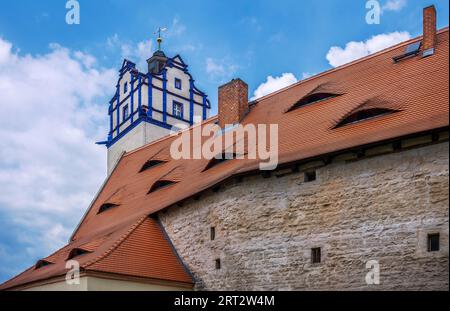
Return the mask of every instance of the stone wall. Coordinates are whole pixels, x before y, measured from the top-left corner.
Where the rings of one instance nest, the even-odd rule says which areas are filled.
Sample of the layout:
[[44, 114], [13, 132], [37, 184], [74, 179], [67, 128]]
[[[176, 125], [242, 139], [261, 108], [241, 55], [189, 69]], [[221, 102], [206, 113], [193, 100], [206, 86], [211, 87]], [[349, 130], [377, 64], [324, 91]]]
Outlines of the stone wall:
[[[317, 181], [304, 182], [304, 173], [295, 173], [282, 177], [263, 178], [259, 176], [245, 177], [242, 182], [230, 181], [216, 193], [210, 192], [197, 201], [193, 200], [159, 213], [159, 217], [181, 258], [196, 278], [196, 289], [223, 290], [395, 290], [403, 289], [414, 290], [448, 290], [449, 269], [448, 262], [449, 152], [447, 142], [414, 149], [350, 162], [334, 162], [317, 170]], [[365, 280], [367, 272], [366, 263], [370, 260], [378, 260], [380, 267], [380, 285], [367, 285]], [[441, 235], [441, 250], [437, 252], [427, 252], [427, 235], [437, 232]], [[311, 249], [315, 247], [321, 247], [322, 263], [311, 264]], [[210, 239], [210, 226], [215, 227], [216, 235], [215, 240]], [[215, 261], [220, 258], [222, 267], [216, 270]]]

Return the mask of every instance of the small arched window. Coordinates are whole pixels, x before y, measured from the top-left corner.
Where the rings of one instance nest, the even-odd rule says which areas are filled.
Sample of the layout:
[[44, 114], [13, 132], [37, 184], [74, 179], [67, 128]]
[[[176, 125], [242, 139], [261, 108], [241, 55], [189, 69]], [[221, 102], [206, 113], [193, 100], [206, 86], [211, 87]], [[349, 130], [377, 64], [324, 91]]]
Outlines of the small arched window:
[[176, 182], [171, 180], [168, 180], [162, 179], [155, 182], [150, 189], [147, 194], [154, 192], [160, 189], [168, 187], [172, 185], [176, 184]]
[[349, 115], [343, 118], [335, 127], [336, 128], [355, 123], [371, 119], [377, 117], [397, 112], [399, 111], [397, 110], [386, 108], [369, 108], [367, 109], [360, 110], [349, 114]]
[[204, 169], [203, 171], [206, 171], [220, 164], [232, 159], [234, 159], [238, 156], [234, 153], [222, 153], [220, 157], [216, 157], [212, 158]]
[[81, 248], [75, 248], [70, 251], [69, 256], [67, 256], [67, 260], [72, 259], [79, 256], [89, 253], [91, 252]]
[[326, 92], [317, 92], [319, 93], [314, 93], [307, 95], [294, 104], [287, 112], [297, 109], [301, 107], [315, 103], [316, 103], [330, 99], [341, 95], [342, 94], [337, 94]]
[[98, 211], [98, 215], [99, 214], [108, 210], [116, 207], [120, 205], [113, 203], [105, 203], [101, 205]]
[[148, 160], [142, 167], [139, 172], [142, 172], [149, 169], [162, 164], [167, 162], [160, 160]]
[[49, 265], [53, 263], [46, 260], [41, 259], [40, 261], [39, 259], [35, 265], [35, 269], [39, 269], [41, 268]]
[[71, 250], [68, 256], [67, 260], [73, 259], [74, 258], [91, 252], [88, 251], [80, 248], [75, 248]]

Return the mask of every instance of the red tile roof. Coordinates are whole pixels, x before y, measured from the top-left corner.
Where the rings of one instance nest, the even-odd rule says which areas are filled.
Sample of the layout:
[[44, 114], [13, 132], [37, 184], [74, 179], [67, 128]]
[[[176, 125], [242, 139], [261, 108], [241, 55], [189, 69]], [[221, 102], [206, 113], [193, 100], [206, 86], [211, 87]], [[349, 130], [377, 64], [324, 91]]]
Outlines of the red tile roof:
[[[392, 58], [403, 53], [406, 45], [421, 39], [416, 38], [362, 59], [323, 73], [259, 99], [242, 122], [244, 124], [279, 124], [279, 163], [288, 163], [407, 135], [449, 126], [448, 103], [448, 27], [438, 33], [435, 55], [424, 58], [418, 56], [403, 60], [394, 64]], [[231, 160], [205, 171], [208, 160], [172, 160], [168, 151], [175, 136], [164, 138], [124, 155], [119, 162], [73, 235], [71, 243], [48, 258], [54, 264], [35, 270], [31, 268], [0, 287], [5, 288], [65, 273], [64, 262], [68, 252], [75, 247], [88, 248], [93, 252], [80, 256], [83, 268], [126, 274], [188, 282], [192, 281], [183, 269], [154, 220], [149, 220], [147, 216], [204, 190], [234, 175], [256, 170], [258, 166], [258, 160]], [[398, 112], [357, 123], [335, 128], [342, 118], [363, 107], [373, 107], [394, 109]], [[297, 101], [318, 90], [342, 95], [287, 112]], [[161, 178], [169, 178], [177, 183], [148, 194], [150, 187]], [[168, 161], [139, 173], [144, 163], [152, 158]], [[99, 207], [109, 201], [121, 205], [97, 215]], [[148, 239], [142, 240], [142, 232], [146, 232]], [[214, 122], [217, 118], [212, 118], [203, 124]]]
[[172, 281], [189, 286], [194, 283], [191, 277], [182, 264], [160, 227], [156, 220], [145, 216], [138, 220], [133, 224], [126, 224], [120, 229], [107, 234], [92, 238], [87, 242], [83, 239], [70, 243], [43, 260], [51, 264], [36, 269], [34, 266], [1, 285], [0, 289], [14, 288], [21, 285], [49, 279], [60, 276], [64, 276], [68, 270], [64, 267], [72, 249], [81, 249], [88, 252], [73, 258], [80, 263], [80, 272], [102, 272], [125, 276], [132, 276], [160, 281]]

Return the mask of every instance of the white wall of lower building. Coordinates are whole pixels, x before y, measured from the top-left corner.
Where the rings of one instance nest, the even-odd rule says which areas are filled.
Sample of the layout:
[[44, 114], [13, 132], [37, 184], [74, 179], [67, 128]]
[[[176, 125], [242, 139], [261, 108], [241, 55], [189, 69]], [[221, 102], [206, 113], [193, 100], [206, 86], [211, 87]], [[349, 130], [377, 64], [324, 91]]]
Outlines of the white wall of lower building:
[[27, 288], [23, 289], [26, 291], [164, 291], [193, 290], [190, 288], [184, 287], [177, 285], [165, 285], [123, 280], [112, 279], [89, 276], [84, 276], [80, 278], [80, 284], [69, 285], [64, 281], [60, 281]]

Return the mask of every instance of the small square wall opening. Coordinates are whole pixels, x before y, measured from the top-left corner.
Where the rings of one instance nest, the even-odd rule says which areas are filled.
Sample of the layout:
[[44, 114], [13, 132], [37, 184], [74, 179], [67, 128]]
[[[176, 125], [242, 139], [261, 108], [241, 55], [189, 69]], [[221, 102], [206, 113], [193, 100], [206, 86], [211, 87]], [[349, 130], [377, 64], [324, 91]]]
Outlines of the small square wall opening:
[[440, 250], [440, 234], [438, 233], [434, 233], [432, 234], [428, 234], [428, 240], [427, 244], [428, 248], [428, 252], [435, 252]]
[[218, 269], [216, 270], [221, 269], [221, 260], [220, 259], [216, 259], [215, 262], [215, 268]]
[[304, 173], [304, 181], [306, 182], [310, 182], [315, 181], [317, 177], [316, 175], [316, 171], [315, 170], [313, 171], [308, 171]]
[[216, 236], [215, 227], [211, 227], [210, 230], [210, 240], [215, 240], [215, 234]]
[[311, 251], [311, 263], [316, 264], [321, 262], [321, 248], [319, 247], [315, 248], [312, 248]]

